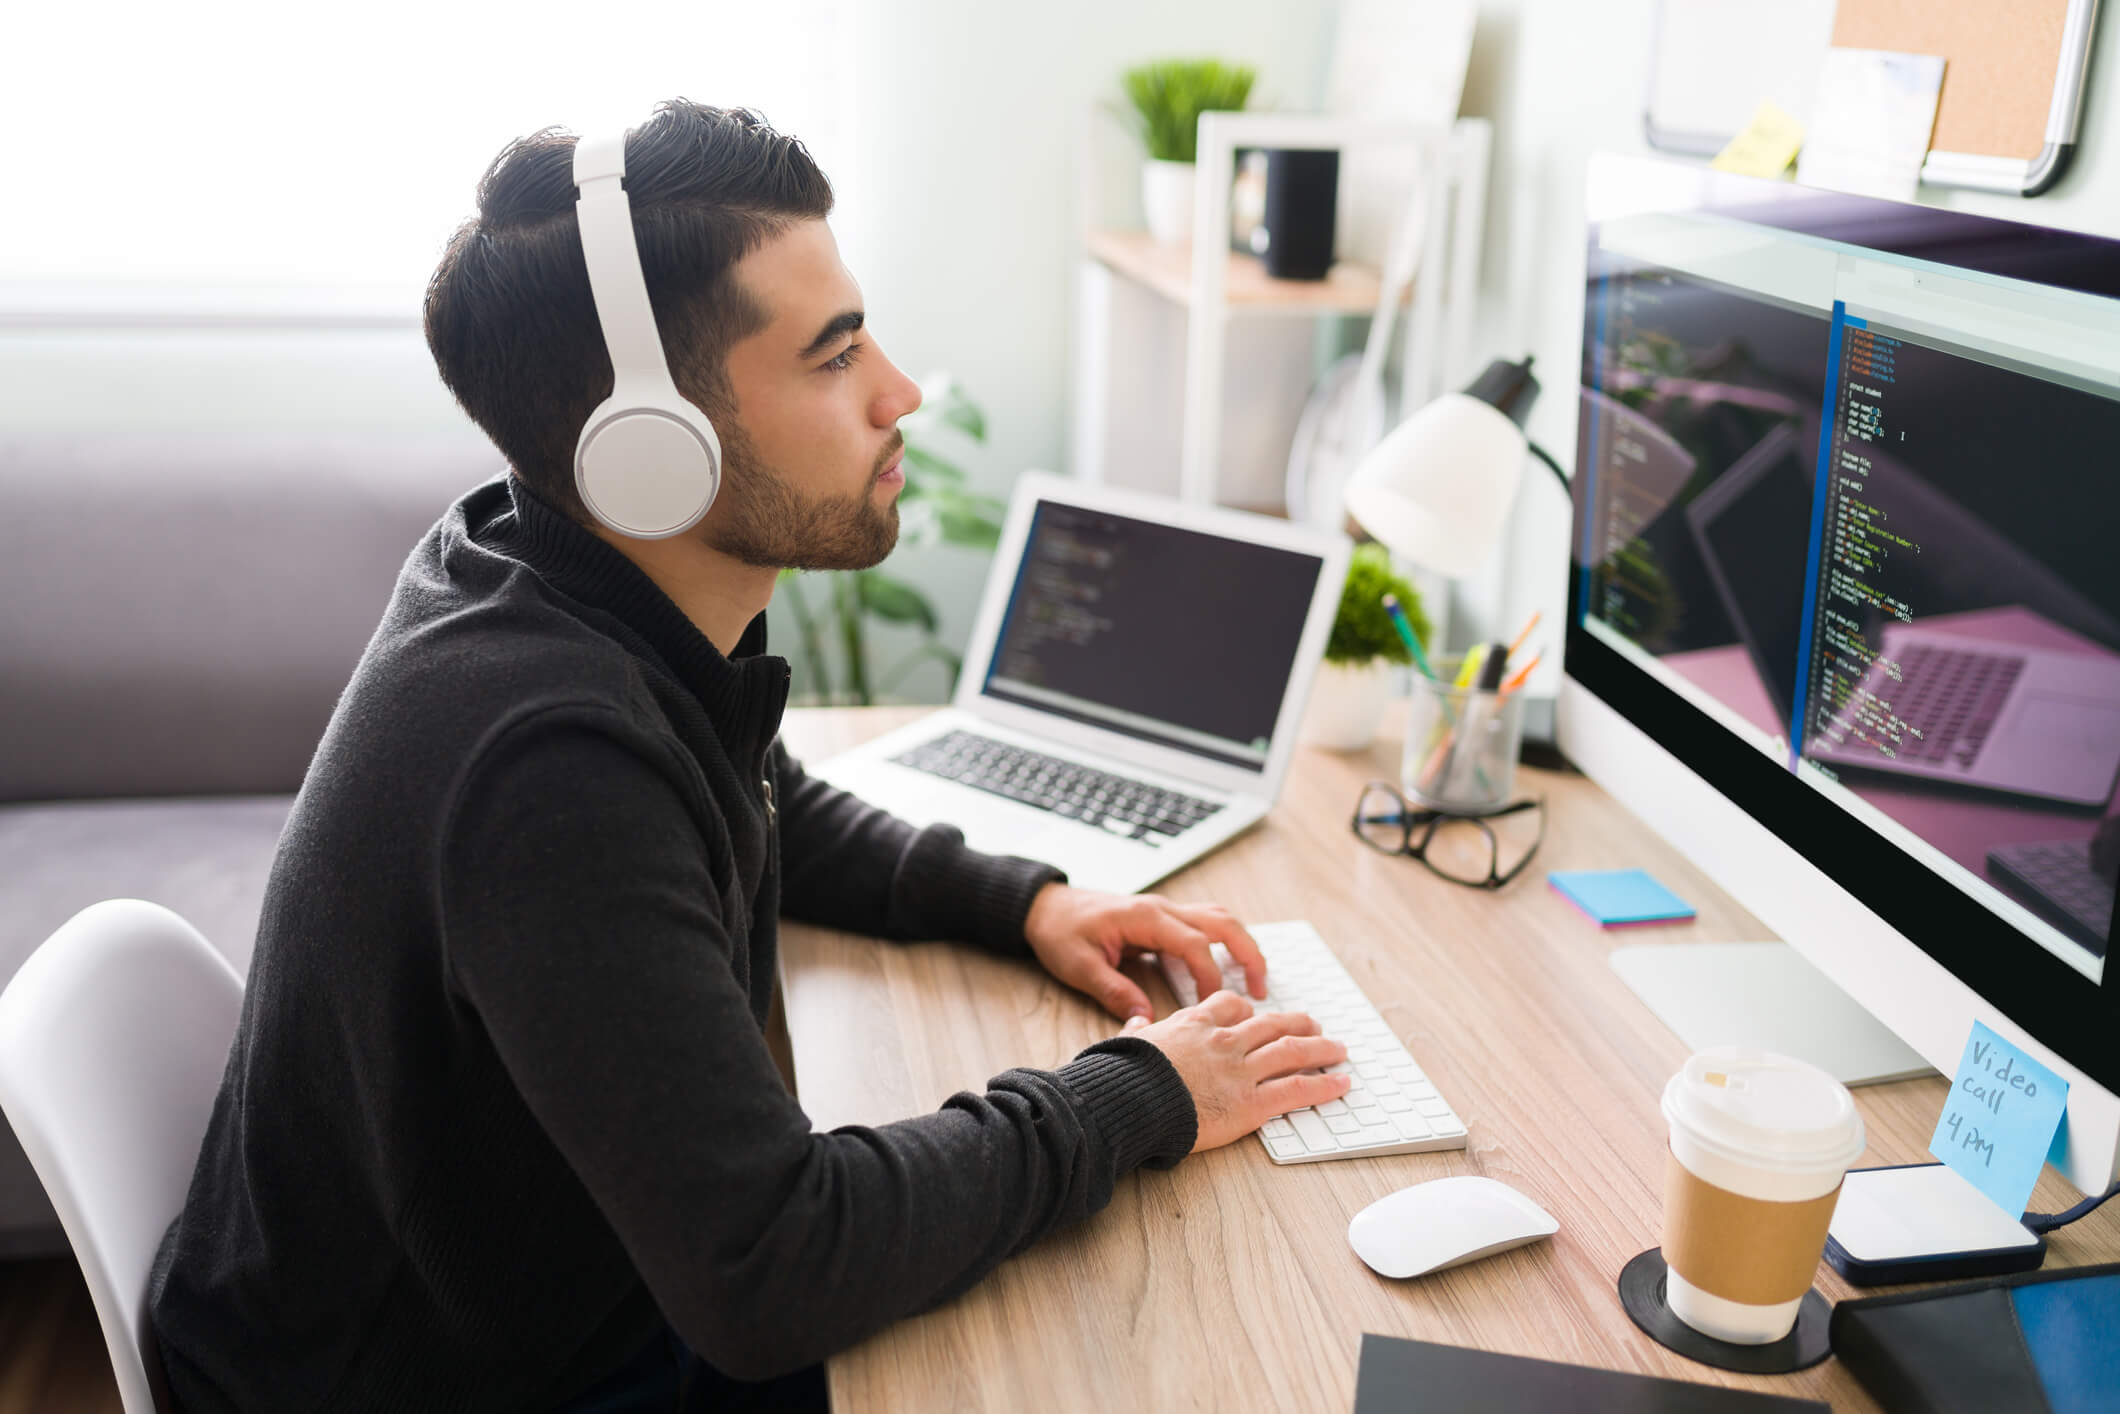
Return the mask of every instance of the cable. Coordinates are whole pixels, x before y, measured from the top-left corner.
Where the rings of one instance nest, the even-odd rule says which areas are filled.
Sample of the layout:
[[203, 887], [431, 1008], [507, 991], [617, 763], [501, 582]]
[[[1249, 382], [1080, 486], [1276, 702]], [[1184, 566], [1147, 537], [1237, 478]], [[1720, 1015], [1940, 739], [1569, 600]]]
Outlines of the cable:
[[2036, 1234], [2043, 1234], [2076, 1221], [2083, 1217], [2120, 1192], [2120, 1182], [2116, 1182], [2102, 1194], [2085, 1199], [2066, 1211], [2056, 1214], [2042, 1214], [2026, 1213], [2022, 1219], [2023, 1226]]

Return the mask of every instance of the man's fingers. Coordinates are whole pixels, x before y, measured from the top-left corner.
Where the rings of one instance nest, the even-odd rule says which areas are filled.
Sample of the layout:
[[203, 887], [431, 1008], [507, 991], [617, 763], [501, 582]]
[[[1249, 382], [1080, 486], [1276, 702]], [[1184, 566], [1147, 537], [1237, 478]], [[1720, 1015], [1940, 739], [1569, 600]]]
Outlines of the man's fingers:
[[1233, 1028], [1240, 1043], [1240, 1052], [1248, 1054], [1284, 1036], [1293, 1035], [1315, 1035], [1321, 1032], [1319, 1024], [1307, 1014], [1298, 1012], [1260, 1012]]
[[1329, 1037], [1314, 1035], [1287, 1035], [1261, 1046], [1249, 1053], [1247, 1062], [1252, 1074], [1262, 1080], [1335, 1064], [1346, 1059], [1346, 1049], [1344, 1043]]
[[1126, 1022], [1122, 1028], [1122, 1034], [1130, 1034], [1143, 1028], [1149, 1024], [1149, 1018], [1145, 1015], [1137, 1013], [1128, 1017]]
[[1243, 968], [1251, 997], [1262, 999], [1267, 995], [1267, 967], [1257, 943], [1236, 919], [1225, 910], [1214, 906], [1188, 906], [1178, 911], [1187, 923], [1213, 940], [1222, 942], [1234, 960]]
[[1152, 1016], [1152, 1008], [1144, 992], [1133, 982], [1115, 969], [1101, 966], [1092, 977], [1090, 986], [1084, 989], [1097, 997], [1112, 1015], [1120, 1017], [1139, 1016], [1145, 1018]]
[[1159, 899], [1142, 899], [1139, 920], [1147, 936], [1143, 943], [1164, 955], [1181, 959], [1193, 977], [1200, 997], [1204, 999], [1224, 986], [1220, 970], [1213, 957], [1210, 939], [1172, 911], [1167, 903]]
[[1233, 1027], [1251, 1017], [1254, 1009], [1250, 1001], [1232, 991], [1221, 989], [1208, 996], [1198, 1006], [1216, 1026]]
[[1268, 1117], [1281, 1115], [1295, 1109], [1318, 1105], [1343, 1096], [1351, 1083], [1351, 1075], [1343, 1074], [1299, 1074], [1266, 1081], [1258, 1086], [1256, 1094]]

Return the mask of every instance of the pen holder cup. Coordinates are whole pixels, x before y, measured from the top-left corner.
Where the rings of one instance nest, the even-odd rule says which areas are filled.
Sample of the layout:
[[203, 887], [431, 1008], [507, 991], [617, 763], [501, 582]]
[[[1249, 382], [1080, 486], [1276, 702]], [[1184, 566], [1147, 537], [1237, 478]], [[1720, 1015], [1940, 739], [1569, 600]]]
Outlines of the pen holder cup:
[[1414, 679], [1400, 774], [1402, 790], [1411, 799], [1430, 808], [1455, 814], [1478, 815], [1498, 808], [1511, 800], [1523, 729], [1522, 694], [1456, 687], [1418, 674]]

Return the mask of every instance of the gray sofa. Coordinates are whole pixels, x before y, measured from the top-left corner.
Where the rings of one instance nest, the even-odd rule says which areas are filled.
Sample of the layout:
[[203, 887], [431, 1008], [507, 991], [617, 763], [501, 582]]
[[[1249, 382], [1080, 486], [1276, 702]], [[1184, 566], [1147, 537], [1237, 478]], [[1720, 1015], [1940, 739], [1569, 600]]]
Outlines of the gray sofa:
[[[173, 908], [246, 972], [275, 843], [332, 707], [376, 626], [406, 554], [458, 494], [503, 469], [497, 454], [470, 433], [422, 440], [0, 439], [0, 981], [75, 911], [107, 897], [136, 896]], [[0, 1127], [0, 1258], [66, 1251], [54, 1213], [12, 1135]]]

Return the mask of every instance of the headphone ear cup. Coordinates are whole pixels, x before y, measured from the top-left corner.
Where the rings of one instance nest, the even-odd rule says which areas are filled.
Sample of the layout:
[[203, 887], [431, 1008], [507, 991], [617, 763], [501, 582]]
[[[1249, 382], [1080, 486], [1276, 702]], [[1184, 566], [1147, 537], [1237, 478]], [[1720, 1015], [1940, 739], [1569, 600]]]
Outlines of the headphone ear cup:
[[668, 538], [690, 529], [706, 515], [719, 491], [721, 463], [720, 441], [710, 422], [694, 408], [646, 407], [633, 400], [631, 406], [615, 407], [616, 397], [593, 413], [579, 438], [575, 460], [576, 486], [586, 509], [600, 521], [629, 536], [646, 539]]

